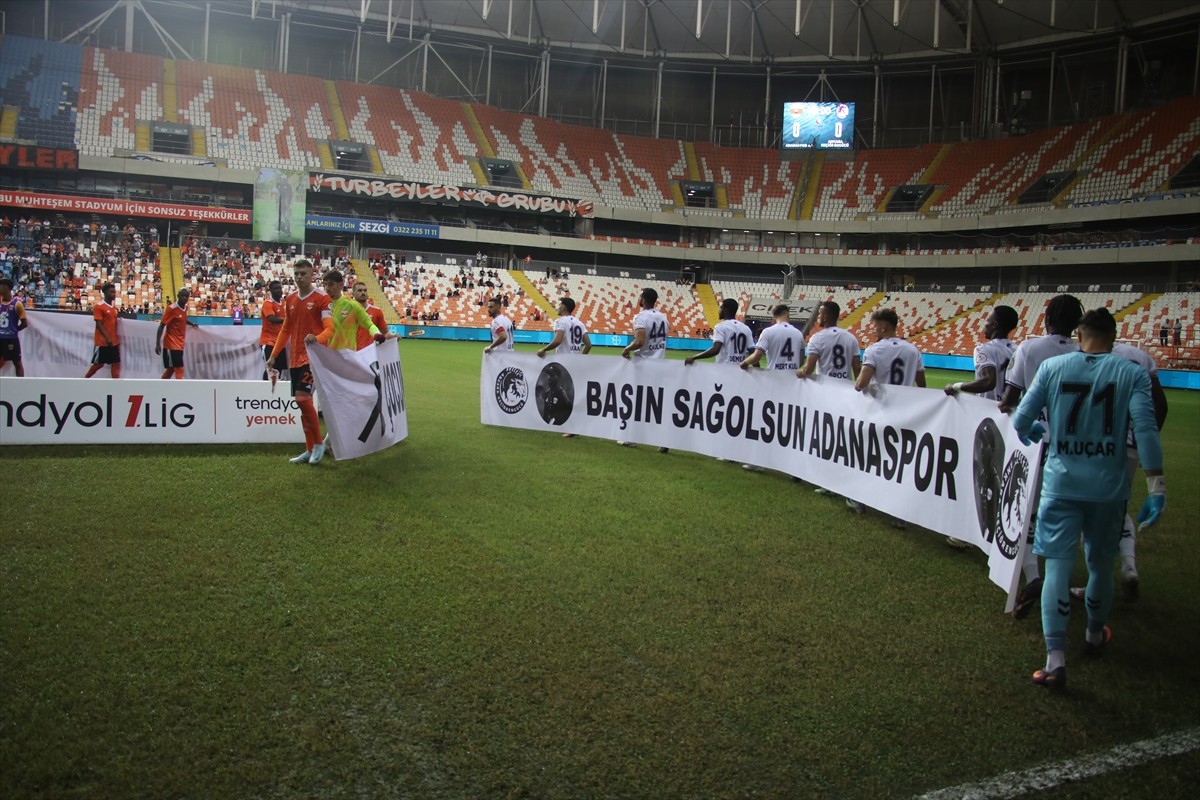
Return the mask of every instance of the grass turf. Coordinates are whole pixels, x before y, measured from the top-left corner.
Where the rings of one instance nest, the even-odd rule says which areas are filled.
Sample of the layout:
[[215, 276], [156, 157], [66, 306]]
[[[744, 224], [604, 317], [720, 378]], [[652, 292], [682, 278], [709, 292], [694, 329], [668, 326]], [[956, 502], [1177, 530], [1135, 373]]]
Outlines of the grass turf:
[[[0, 663], [6, 686], [0, 708], [0, 795], [7, 797], [411, 797], [415, 798], [902, 797], [1195, 726], [1200, 718], [1196, 591], [1200, 394], [1172, 392], [1165, 439], [1169, 498], [1164, 520], [1141, 541], [1142, 597], [1113, 610], [1114, 644], [1099, 661], [1082, 658], [1082, 607], [1072, 614], [1069, 692], [1047, 693], [1028, 682], [1044, 656], [1038, 618], [1012, 622], [978, 552], [954, 552], [928, 531], [893, 531], [879, 515], [858, 516], [775, 473], [752, 474], [702, 456], [479, 425], [478, 345], [415, 341], [403, 345], [411, 439], [372, 458], [300, 468], [286, 463], [298, 448], [277, 446], [8, 448], [0, 544]], [[1182, 796], [1200, 774], [1194, 754], [1099, 779], [1107, 796]], [[962, 375], [930, 373], [931, 386]]]

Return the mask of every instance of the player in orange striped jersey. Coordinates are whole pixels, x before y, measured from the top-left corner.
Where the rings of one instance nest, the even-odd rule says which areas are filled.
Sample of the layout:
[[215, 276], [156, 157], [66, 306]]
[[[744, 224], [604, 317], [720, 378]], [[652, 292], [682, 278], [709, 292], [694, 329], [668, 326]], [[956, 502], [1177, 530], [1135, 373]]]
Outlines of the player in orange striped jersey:
[[292, 393], [300, 409], [306, 449], [301, 455], [291, 459], [292, 464], [318, 463], [324, 455], [326, 447], [322, 440], [319, 419], [312, 397], [314, 383], [305, 340], [309, 334], [318, 335], [333, 328], [330, 297], [313, 285], [313, 265], [306, 259], [299, 259], [293, 266], [296, 289], [284, 299], [284, 320], [268, 362], [269, 367], [274, 368], [277, 358], [286, 348], [292, 387]]
[[[367, 284], [361, 281], [357, 281], [352, 288], [352, 298], [363, 306], [371, 320], [379, 330], [386, 333], [388, 328], [382, 309], [371, 303], [369, 296]], [[357, 349], [361, 350], [365, 346], [374, 342], [374, 338], [368, 330], [360, 327], [357, 333]]]
[[164, 371], [161, 377], [166, 378], [184, 379], [184, 358], [183, 353], [187, 326], [198, 328], [197, 324], [188, 320], [187, 306], [191, 293], [186, 289], [180, 289], [177, 295], [177, 302], [168, 306], [164, 312], [156, 333], [156, 345], [155, 352], [163, 357]]
[[[261, 309], [262, 322], [260, 336], [260, 343], [263, 353], [264, 363], [270, 360], [283, 322], [284, 308], [282, 301], [282, 283], [277, 280], [271, 280], [268, 286], [269, 296], [263, 302]], [[269, 378], [267, 370], [264, 370], [264, 379]], [[286, 350], [283, 354], [285, 363], [287, 363]]]
[[119, 341], [117, 332], [118, 322], [118, 312], [114, 305], [116, 294], [115, 284], [106, 281], [101, 288], [104, 300], [95, 304], [92, 312], [95, 321], [94, 348], [91, 365], [84, 377], [91, 378], [107, 364], [111, 369], [111, 376], [115, 379], [120, 377], [120, 360]]

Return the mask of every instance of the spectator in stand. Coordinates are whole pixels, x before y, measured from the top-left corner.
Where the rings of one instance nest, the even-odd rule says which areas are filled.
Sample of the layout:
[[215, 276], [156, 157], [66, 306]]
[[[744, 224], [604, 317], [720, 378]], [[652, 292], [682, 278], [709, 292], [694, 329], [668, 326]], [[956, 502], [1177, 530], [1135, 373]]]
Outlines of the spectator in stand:
[[174, 378], [182, 380], [184, 376], [184, 351], [187, 325], [196, 328], [197, 324], [188, 320], [187, 307], [190, 296], [188, 289], [180, 289], [177, 295], [177, 302], [168, 306], [161, 319], [156, 334], [156, 354], [162, 355], [164, 367], [162, 379]]
[[94, 346], [91, 364], [84, 378], [94, 377], [106, 364], [110, 366], [111, 377], [117, 380], [120, 376], [120, 355], [118, 333], [118, 312], [113, 304], [116, 297], [116, 290], [113, 283], [107, 282], [101, 287], [102, 300], [96, 303], [93, 309], [93, 316], [95, 321]]
[[1173, 344], [1177, 347], [1181, 346], [1182, 342], [1182, 318], [1177, 318], [1174, 324], [1173, 331]]
[[7, 277], [0, 277], [0, 368], [11, 360], [16, 377], [24, 377], [24, 370], [19, 338], [19, 332], [29, 327], [23, 303], [13, 295], [13, 281]]
[[1161, 325], [1159, 333], [1159, 340], [1160, 346], [1166, 347], [1168, 344], [1168, 339], [1170, 332], [1169, 319], [1164, 319]]

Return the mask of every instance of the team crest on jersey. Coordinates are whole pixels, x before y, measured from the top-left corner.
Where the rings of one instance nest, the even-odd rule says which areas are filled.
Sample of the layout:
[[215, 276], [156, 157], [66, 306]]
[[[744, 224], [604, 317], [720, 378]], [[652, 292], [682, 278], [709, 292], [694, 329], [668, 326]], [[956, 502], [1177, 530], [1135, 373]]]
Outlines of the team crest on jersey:
[[546, 423], [553, 425], [562, 425], [570, 418], [573, 409], [574, 395], [573, 381], [569, 373], [560, 363], [551, 362], [542, 369], [535, 385], [535, 399], [539, 414]]
[[504, 367], [497, 377], [495, 385], [495, 396], [497, 403], [506, 414], [516, 414], [524, 407], [528, 396], [528, 386], [523, 371], [515, 367]]
[[1016, 559], [1019, 542], [1025, 528], [1026, 502], [1030, 490], [1031, 476], [1029, 461], [1021, 451], [1014, 451], [1010, 456], [1003, 473], [997, 537], [998, 548], [1009, 559]]

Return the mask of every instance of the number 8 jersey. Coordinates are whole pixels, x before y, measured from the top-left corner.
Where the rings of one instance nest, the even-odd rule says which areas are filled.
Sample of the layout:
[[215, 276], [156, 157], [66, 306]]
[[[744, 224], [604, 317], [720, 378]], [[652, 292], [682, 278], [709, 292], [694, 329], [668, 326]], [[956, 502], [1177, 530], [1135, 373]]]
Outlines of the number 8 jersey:
[[828, 377], [849, 380], [853, 379], [852, 370], [853, 359], [859, 355], [859, 343], [852, 333], [842, 328], [831, 327], [820, 330], [813, 335], [808, 344], [808, 354], [818, 356], [818, 373]]

